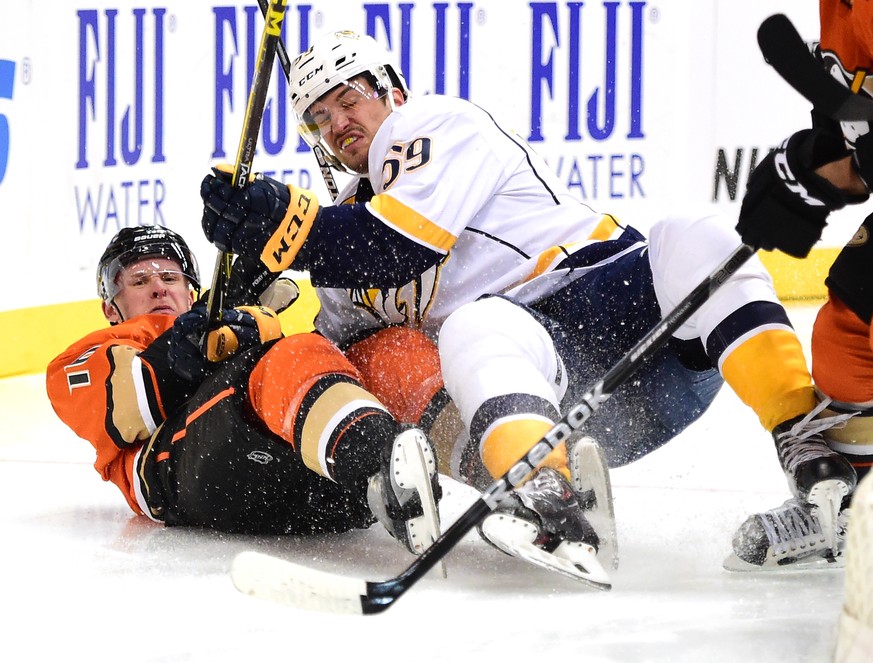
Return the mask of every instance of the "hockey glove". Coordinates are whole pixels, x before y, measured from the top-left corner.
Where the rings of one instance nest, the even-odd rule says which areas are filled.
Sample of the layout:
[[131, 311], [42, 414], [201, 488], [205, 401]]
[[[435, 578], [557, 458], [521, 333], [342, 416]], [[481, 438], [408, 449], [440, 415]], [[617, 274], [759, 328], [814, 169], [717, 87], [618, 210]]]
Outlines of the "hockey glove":
[[288, 278], [279, 278], [270, 285], [260, 296], [260, 304], [265, 307], [274, 311], [278, 314], [283, 312], [288, 308], [299, 298], [300, 290], [296, 282]]
[[279, 278], [279, 274], [271, 271], [259, 260], [238, 256], [234, 262], [228, 283], [227, 296], [225, 302], [227, 306], [234, 307], [249, 305], [260, 305], [272, 310], [277, 314], [281, 313], [298, 299], [300, 291], [296, 283], [288, 278]]
[[762, 161], [750, 176], [736, 228], [745, 243], [759, 249], [769, 250], [778, 249], [790, 255], [800, 258], [806, 257], [813, 246], [820, 238], [829, 213], [851, 203], [863, 202], [867, 196], [852, 196], [845, 193], [814, 172], [816, 168], [850, 155], [841, 137], [822, 129], [813, 129], [798, 132], [785, 141]]
[[317, 216], [320, 203], [312, 192], [292, 185], [286, 186], [277, 181], [259, 174], [247, 185], [239, 189], [232, 187], [230, 171], [223, 165], [213, 169], [213, 175], [207, 175], [201, 185], [201, 196], [204, 202], [204, 211], [201, 223], [207, 239], [223, 251], [261, 260], [273, 272], [282, 271], [290, 266], [304, 242]]
[[[282, 337], [281, 325], [275, 312], [267, 308], [246, 306], [233, 309], [226, 309], [221, 312], [221, 326], [208, 332], [208, 314], [205, 306], [198, 305], [177, 318], [172, 329], [170, 346], [168, 356], [170, 365], [175, 373], [187, 381], [201, 381], [209, 374], [216, 363], [223, 361], [237, 352]], [[200, 342], [206, 332], [206, 355], [201, 348]]]
[[280, 275], [272, 272], [258, 259], [253, 259], [240, 255], [234, 260], [227, 285], [226, 294], [224, 301], [225, 307], [229, 308], [238, 306], [263, 304], [260, 298], [263, 294]]

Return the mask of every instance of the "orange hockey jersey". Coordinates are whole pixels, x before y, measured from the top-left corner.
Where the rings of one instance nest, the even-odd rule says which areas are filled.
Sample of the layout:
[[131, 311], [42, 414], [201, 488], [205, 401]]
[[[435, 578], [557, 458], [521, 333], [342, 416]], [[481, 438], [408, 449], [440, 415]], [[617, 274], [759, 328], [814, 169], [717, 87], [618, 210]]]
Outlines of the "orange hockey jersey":
[[[820, 0], [820, 19], [821, 29], [820, 42], [823, 53], [833, 53], [841, 64], [848, 83], [856, 93], [865, 81], [867, 72], [873, 71], [873, 3], [869, 0], [857, 0], [850, 2], [843, 0]], [[861, 76], [859, 81], [855, 76]]]
[[[52, 406], [60, 419], [78, 435], [92, 444], [96, 452], [95, 468], [104, 480], [111, 481], [121, 490], [132, 510], [138, 514], [144, 513], [137, 499], [137, 484], [133, 480], [134, 458], [141, 448], [167, 417], [167, 411], [173, 411], [168, 401], [175, 403], [187, 397], [183, 383], [170, 376], [170, 372], [141, 354], [162, 334], [173, 326], [174, 317], [165, 315], [143, 315], [117, 325], [91, 333], [72, 345], [49, 364], [46, 373], [47, 392]], [[166, 351], [155, 355], [166, 358]]]

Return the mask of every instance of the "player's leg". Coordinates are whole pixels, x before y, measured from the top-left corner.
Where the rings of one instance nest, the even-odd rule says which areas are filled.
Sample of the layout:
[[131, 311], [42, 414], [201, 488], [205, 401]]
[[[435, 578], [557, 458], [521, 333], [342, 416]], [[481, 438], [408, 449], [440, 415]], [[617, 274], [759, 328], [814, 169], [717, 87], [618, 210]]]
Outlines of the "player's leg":
[[165, 423], [139, 456], [136, 475], [150, 508], [162, 509], [161, 519], [169, 525], [190, 525], [208, 527], [228, 532], [294, 534], [339, 532], [371, 525], [373, 518], [367, 506], [363, 488], [344, 486], [309, 470], [291, 445], [265, 428], [252, 414], [248, 398], [249, 373], [260, 352], [250, 351], [222, 364], [221, 368], [201, 386], [184, 408]]
[[[441, 330], [440, 347], [444, 378], [469, 432], [469, 457], [463, 464], [469, 474], [463, 478], [480, 488], [504, 474], [559, 418], [559, 400], [567, 386], [566, 373], [551, 338], [531, 312], [503, 298], [493, 297], [465, 306], [450, 317]], [[594, 585], [608, 586], [608, 578], [594, 552], [606, 548], [601, 542], [609, 541], [608, 564], [612, 564], [615, 536], [607, 470], [596, 442], [570, 443], [570, 455], [563, 444], [553, 451], [529, 479], [484, 520], [479, 530], [485, 540], [506, 553]], [[588, 452], [575, 469], [571, 469], [570, 458], [584, 447]], [[596, 533], [587, 517], [597, 509], [601, 531]]]
[[315, 334], [300, 334], [280, 340], [256, 363], [249, 381], [249, 398], [253, 412], [273, 432], [292, 446], [309, 469], [350, 489], [360, 490], [367, 486], [374, 513], [392, 534], [414, 552], [420, 553], [438, 534], [439, 525], [434, 504], [441, 496], [435, 453], [426, 436], [418, 431], [403, 430], [381, 402], [361, 385], [360, 376], [341, 352], [324, 338]]
[[[830, 449], [820, 433], [823, 427], [840, 424], [837, 419], [812, 421], [818, 414], [814, 389], [802, 347], [774, 291], [770, 277], [758, 259], [753, 257], [676, 333], [682, 338], [702, 338], [709, 357], [738, 396], [754, 410], [765, 429], [772, 432], [778, 457], [794, 496], [803, 501], [825, 506], [836, 504], [855, 485], [855, 473], [843, 457]], [[697, 283], [711, 270], [711, 266], [735, 249], [739, 241], [732, 228], [714, 217], [695, 220], [673, 219], [652, 228], [651, 255], [655, 286], [661, 306], [666, 310], [675, 305], [688, 290], [688, 283]]]
[[830, 398], [829, 410], [854, 414], [843, 428], [826, 432], [825, 436], [830, 445], [849, 459], [860, 477], [867, 473], [873, 460], [873, 330], [870, 325], [873, 311], [873, 215], [866, 218], [854, 236], [841, 251], [830, 270], [826, 282], [829, 289], [829, 299], [820, 310], [813, 327], [812, 344], [812, 371], [816, 387], [822, 398]]
[[408, 327], [396, 326], [378, 330], [349, 347], [344, 354], [360, 373], [363, 386], [383, 403], [399, 422], [417, 426], [426, 434], [435, 447], [440, 463], [440, 471], [448, 476], [452, 474], [449, 462], [456, 439], [463, 430], [457, 411], [444, 387], [437, 346], [422, 331]]
[[[859, 478], [868, 473], [873, 456], [873, 353], [870, 338], [870, 318], [873, 311], [873, 272], [870, 268], [873, 252], [869, 239], [869, 217], [832, 265], [826, 282], [830, 287], [828, 300], [818, 312], [812, 332], [812, 370], [820, 412], [810, 426], [823, 423], [821, 435], [830, 448], [843, 456], [850, 462]], [[787, 565], [815, 565], [834, 561], [841, 554], [845, 540], [845, 523], [852, 494], [850, 490], [841, 501], [834, 542], [827, 534], [827, 523], [820, 523], [820, 510], [808, 504], [791, 500], [781, 507], [767, 512], [750, 516], [735, 535], [734, 546], [736, 557], [729, 557], [725, 565], [741, 568], [771, 568]]]
[[[684, 338], [700, 337], [709, 357], [738, 396], [756, 413], [764, 428], [772, 433], [778, 458], [792, 491], [802, 509], [811, 510], [830, 550], [838, 548], [840, 533], [839, 511], [842, 500], [854, 487], [856, 474], [844, 457], [830, 450], [821, 431], [841, 424], [841, 418], [822, 418], [801, 344], [776, 296], [769, 276], [757, 257], [746, 263], [676, 334]], [[655, 286], [665, 311], [679, 301], [688, 288], [687, 282], [698, 283], [718, 261], [735, 249], [739, 241], [728, 224], [719, 224], [717, 219], [671, 219], [652, 228], [651, 255]], [[787, 527], [767, 528], [757, 526], [773, 519], [757, 513], [745, 522], [734, 538], [734, 555], [725, 562], [729, 568], [743, 566], [735, 558], [754, 564], [751, 560], [766, 558], [766, 550], [790, 550], [795, 543], [773, 542], [765, 534], [779, 532], [790, 539], [798, 529]], [[767, 514], [785, 515], [784, 522], [795, 522], [793, 502]]]

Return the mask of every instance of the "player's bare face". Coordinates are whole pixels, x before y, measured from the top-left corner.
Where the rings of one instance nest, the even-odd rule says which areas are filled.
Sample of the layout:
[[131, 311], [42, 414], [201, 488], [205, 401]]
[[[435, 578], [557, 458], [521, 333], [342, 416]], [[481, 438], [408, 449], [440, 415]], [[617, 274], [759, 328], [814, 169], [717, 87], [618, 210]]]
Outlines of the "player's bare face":
[[379, 95], [362, 76], [350, 80], [329, 92], [312, 104], [308, 111], [318, 125], [322, 138], [334, 154], [346, 167], [355, 172], [363, 174], [367, 172], [369, 148], [376, 133], [390, 113], [392, 109], [385, 95]]
[[143, 314], [160, 314], [176, 316], [189, 310], [193, 303], [194, 293], [189, 287], [189, 282], [176, 261], [156, 257], [143, 259], [128, 266], [121, 270], [117, 277], [120, 289], [114, 298], [114, 306], [105, 302], [103, 306], [105, 317], [111, 322], [121, 322]]

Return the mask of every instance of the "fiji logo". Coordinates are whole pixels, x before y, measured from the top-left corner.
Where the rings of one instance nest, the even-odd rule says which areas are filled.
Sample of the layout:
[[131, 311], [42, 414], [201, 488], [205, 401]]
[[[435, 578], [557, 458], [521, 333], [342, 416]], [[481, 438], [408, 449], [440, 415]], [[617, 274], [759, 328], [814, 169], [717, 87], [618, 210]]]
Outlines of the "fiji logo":
[[270, 454], [264, 451], [252, 451], [246, 456], [249, 460], [265, 465], [274, 460], [274, 457]]

